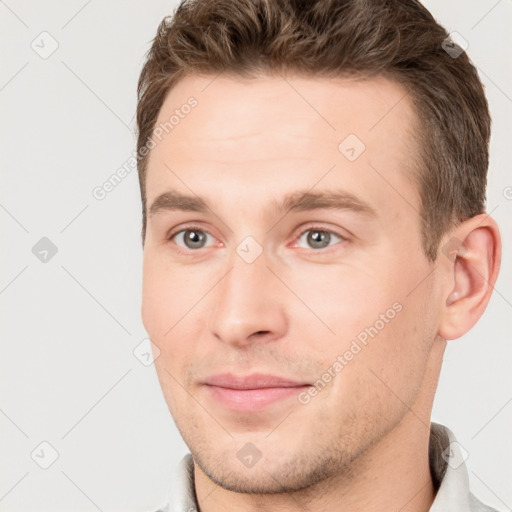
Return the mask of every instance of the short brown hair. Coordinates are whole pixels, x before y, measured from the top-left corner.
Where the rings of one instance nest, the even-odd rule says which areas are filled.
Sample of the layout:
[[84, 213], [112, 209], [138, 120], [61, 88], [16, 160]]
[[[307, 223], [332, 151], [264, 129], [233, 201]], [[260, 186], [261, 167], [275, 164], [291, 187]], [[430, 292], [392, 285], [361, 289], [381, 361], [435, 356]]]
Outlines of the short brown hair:
[[356, 74], [365, 77], [384, 76], [404, 86], [411, 97], [421, 125], [418, 132], [420, 172], [414, 175], [421, 198], [421, 231], [423, 250], [431, 262], [436, 260], [441, 237], [458, 223], [485, 211], [485, 200], [491, 120], [483, 88], [476, 70], [465, 53], [453, 46], [447, 46], [449, 35], [435, 20], [425, 7], [415, 0], [183, 0], [172, 16], [165, 17], [160, 24], [141, 73], [138, 85], [137, 123], [138, 129], [137, 151], [143, 215], [142, 239], [144, 244], [146, 225], [146, 200], [145, 181], [148, 156], [139, 153], [151, 136], [161, 107], [170, 89], [185, 75], [227, 73], [244, 77], [293, 71], [308, 76], [329, 77]]

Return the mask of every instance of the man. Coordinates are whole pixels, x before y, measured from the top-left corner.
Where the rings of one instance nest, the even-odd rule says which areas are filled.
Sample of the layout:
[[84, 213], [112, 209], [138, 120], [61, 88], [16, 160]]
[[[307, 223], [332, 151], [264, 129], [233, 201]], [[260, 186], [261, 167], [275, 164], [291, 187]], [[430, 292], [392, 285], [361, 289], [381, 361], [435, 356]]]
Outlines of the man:
[[482, 86], [469, 59], [421, 4], [413, 0], [200, 0], [182, 3], [173, 16], [162, 21], [139, 80], [138, 127], [139, 174], [143, 206], [144, 260], [142, 318], [155, 350], [157, 373], [172, 416], [191, 453], [183, 459], [175, 479], [168, 510], [174, 512], [239, 510], [328, 511], [491, 511], [470, 493], [462, 452], [450, 430], [429, 420], [446, 343], [468, 332], [485, 310], [499, 270], [501, 241], [497, 224], [484, 210], [490, 119]]

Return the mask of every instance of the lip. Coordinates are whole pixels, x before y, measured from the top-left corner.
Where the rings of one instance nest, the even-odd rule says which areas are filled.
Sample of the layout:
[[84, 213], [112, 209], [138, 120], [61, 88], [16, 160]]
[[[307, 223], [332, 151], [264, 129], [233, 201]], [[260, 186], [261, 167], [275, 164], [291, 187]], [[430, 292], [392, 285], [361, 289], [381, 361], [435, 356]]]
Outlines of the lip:
[[307, 385], [308, 383], [268, 374], [255, 373], [247, 376], [239, 376], [229, 373], [222, 374], [214, 375], [204, 380], [204, 384], [214, 386], [233, 389], [248, 390], [271, 388], [297, 387]]
[[292, 398], [310, 385], [307, 383], [272, 375], [255, 373], [247, 376], [238, 376], [231, 374], [222, 374], [211, 376], [203, 382], [204, 386], [209, 394], [218, 404], [232, 411], [243, 412], [256, 412], [264, 410], [276, 402]]

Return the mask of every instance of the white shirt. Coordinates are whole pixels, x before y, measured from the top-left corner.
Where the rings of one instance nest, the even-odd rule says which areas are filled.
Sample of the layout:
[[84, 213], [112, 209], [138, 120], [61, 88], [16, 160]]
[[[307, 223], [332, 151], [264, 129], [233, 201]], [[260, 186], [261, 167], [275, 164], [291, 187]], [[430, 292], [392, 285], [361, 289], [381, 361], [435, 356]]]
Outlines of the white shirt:
[[[469, 491], [468, 473], [465, 463], [464, 449], [459, 444], [450, 430], [442, 425], [432, 422], [430, 436], [429, 459], [434, 486], [438, 488], [436, 495], [429, 512], [498, 512], [482, 503]], [[183, 457], [175, 471], [168, 503], [166, 507], [160, 509], [155, 512], [198, 512], [199, 508], [195, 497], [193, 460], [190, 453]]]

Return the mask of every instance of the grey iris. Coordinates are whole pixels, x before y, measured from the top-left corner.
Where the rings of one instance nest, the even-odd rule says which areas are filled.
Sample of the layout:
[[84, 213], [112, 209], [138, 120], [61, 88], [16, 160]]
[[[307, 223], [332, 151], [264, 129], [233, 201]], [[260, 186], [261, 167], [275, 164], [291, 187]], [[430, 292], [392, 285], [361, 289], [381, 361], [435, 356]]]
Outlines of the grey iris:
[[328, 246], [330, 242], [331, 237], [330, 233], [325, 231], [315, 230], [311, 230], [307, 236], [307, 241], [310, 246], [314, 248], [322, 248]]
[[204, 232], [196, 230], [186, 230], [184, 233], [184, 238], [185, 244], [188, 248], [195, 249], [203, 247], [206, 240], [206, 235]]

